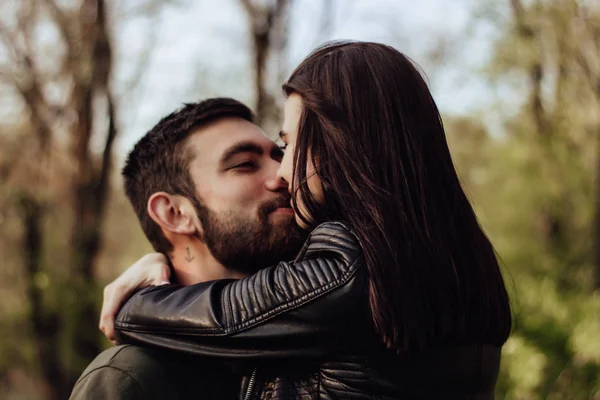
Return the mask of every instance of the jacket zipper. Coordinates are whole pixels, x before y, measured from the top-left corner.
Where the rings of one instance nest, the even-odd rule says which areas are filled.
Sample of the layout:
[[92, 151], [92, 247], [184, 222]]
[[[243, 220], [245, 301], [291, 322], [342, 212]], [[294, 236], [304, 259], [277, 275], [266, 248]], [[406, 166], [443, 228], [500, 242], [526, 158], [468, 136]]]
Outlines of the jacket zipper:
[[250, 397], [254, 388], [255, 383], [256, 379], [257, 368], [254, 368], [251, 376], [249, 382], [246, 394], [244, 398], [244, 400], [250, 400]]

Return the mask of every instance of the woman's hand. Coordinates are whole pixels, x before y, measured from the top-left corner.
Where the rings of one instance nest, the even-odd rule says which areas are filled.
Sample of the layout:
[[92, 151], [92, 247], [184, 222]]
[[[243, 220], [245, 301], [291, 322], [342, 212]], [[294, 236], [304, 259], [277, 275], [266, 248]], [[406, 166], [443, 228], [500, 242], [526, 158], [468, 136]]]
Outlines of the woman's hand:
[[131, 266], [114, 281], [105, 287], [102, 308], [100, 318], [99, 328], [104, 334], [113, 344], [117, 344], [116, 336], [114, 328], [114, 321], [117, 313], [122, 305], [129, 297], [134, 290], [150, 286], [169, 284], [170, 270], [167, 264], [167, 258], [161, 253], [151, 253], [144, 256]]

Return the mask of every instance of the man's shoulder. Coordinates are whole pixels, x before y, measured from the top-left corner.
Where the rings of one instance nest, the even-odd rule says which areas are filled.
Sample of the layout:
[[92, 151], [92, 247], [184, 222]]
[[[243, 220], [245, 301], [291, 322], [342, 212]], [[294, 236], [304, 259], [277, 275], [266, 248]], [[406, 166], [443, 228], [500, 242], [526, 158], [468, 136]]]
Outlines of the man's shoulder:
[[121, 399], [151, 398], [155, 395], [166, 391], [165, 385], [169, 382], [167, 374], [168, 370], [165, 365], [162, 353], [141, 347], [129, 345], [121, 345], [106, 350], [97, 356], [83, 372], [74, 387], [71, 399], [88, 398], [100, 398], [111, 395], [113, 391]]
[[237, 397], [240, 379], [231, 372], [222, 362], [201, 357], [191, 357], [169, 351], [129, 345], [121, 345], [106, 350], [97, 356], [81, 375], [74, 387], [70, 400], [96, 399], [121, 399], [126, 400], [149, 399], [183, 399], [197, 397], [200, 392], [204, 399], [232, 399]]
[[131, 345], [120, 345], [108, 349], [98, 355], [86, 369], [81, 376], [82, 378], [88, 374], [100, 369], [107, 368], [124, 372], [129, 374], [134, 377], [141, 374], [145, 374], [149, 371], [157, 369], [164, 369], [163, 353], [142, 347]]

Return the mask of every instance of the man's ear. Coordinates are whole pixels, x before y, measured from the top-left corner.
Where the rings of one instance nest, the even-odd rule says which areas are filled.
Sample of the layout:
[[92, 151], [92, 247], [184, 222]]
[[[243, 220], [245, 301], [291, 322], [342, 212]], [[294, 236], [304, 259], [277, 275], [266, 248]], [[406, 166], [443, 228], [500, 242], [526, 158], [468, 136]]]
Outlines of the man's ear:
[[197, 233], [197, 228], [195, 222], [195, 211], [189, 200], [180, 195], [174, 195], [163, 192], [156, 192], [149, 198], [147, 206], [147, 211], [150, 217], [160, 226], [165, 230], [169, 232], [186, 235], [193, 235]]

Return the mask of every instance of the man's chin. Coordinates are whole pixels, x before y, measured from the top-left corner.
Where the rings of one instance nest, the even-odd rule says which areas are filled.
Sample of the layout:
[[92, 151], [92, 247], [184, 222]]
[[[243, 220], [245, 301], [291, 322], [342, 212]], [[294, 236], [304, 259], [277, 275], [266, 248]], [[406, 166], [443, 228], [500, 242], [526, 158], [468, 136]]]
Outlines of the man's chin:
[[275, 265], [280, 261], [288, 261], [294, 259], [304, 242], [308, 233], [299, 228], [292, 209], [288, 207], [279, 207], [269, 213], [260, 212], [257, 220], [249, 220], [245, 214], [229, 213], [217, 214], [207, 210], [198, 213], [204, 228], [204, 237], [208, 247], [214, 257], [222, 264], [233, 270], [252, 273], [259, 268]]

